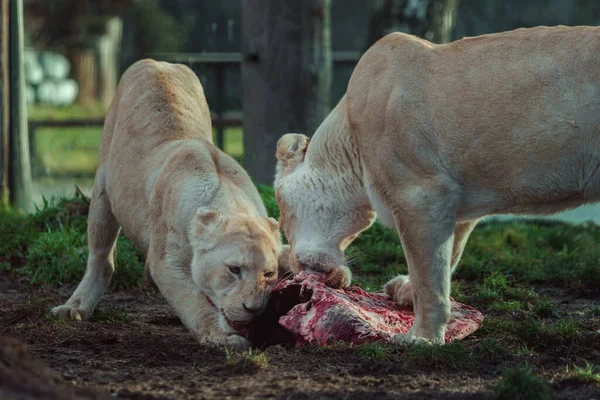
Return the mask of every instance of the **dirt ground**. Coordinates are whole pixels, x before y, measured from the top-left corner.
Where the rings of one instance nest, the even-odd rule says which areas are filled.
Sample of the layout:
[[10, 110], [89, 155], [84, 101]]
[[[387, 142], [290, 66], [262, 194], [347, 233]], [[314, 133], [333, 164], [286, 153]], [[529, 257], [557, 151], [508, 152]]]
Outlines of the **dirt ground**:
[[[33, 287], [20, 278], [4, 273], [0, 278], [0, 335], [12, 338], [0, 340], [0, 391], [0, 397], [20, 399], [91, 398], [147, 399], [276, 398], [290, 399], [313, 398], [380, 399], [396, 398], [476, 399], [489, 397], [489, 387], [498, 381], [500, 369], [523, 362], [510, 355], [480, 359], [476, 362], [464, 361], [455, 364], [425, 365], [406, 359], [406, 349], [399, 348], [383, 359], [368, 357], [357, 346], [341, 345], [327, 348], [309, 347], [293, 349], [276, 346], [265, 349], [270, 361], [266, 367], [260, 368], [251, 363], [230, 363], [224, 349], [198, 345], [170, 310], [160, 295], [145, 288], [121, 292], [109, 292], [102, 299], [98, 310], [120, 309], [125, 311], [111, 320], [110, 316], [89, 322], [60, 322], [49, 317], [48, 309], [66, 300], [73, 290], [73, 286], [56, 289]], [[564, 372], [565, 366], [583, 357], [596, 365], [600, 364], [600, 334], [583, 338], [585, 346], [556, 346], [531, 356], [526, 362], [543, 367], [543, 377], [552, 382], [556, 399], [600, 399], [600, 389], [593, 384], [584, 384], [578, 380], [555, 377]], [[467, 349], [477, 347], [486, 335], [480, 331], [462, 341]], [[576, 302], [564, 301], [574, 313], [578, 307], [588, 307], [590, 303], [580, 299]], [[27, 354], [20, 344], [11, 339], [27, 344]]]

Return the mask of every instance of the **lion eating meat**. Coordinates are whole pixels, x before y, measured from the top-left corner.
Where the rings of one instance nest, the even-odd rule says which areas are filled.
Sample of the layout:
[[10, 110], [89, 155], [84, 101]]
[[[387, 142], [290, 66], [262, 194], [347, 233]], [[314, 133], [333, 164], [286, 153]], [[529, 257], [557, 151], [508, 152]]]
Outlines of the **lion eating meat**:
[[398, 303], [413, 303], [416, 317], [410, 331], [393, 339], [402, 343], [427, 342], [442, 343], [450, 315], [450, 277], [460, 258], [469, 235], [481, 217], [492, 214], [548, 214], [600, 200], [600, 27], [539, 27], [465, 39], [439, 46], [407, 34], [393, 33], [379, 40], [362, 56], [351, 77], [346, 94], [310, 139], [300, 134], [287, 134], [278, 141], [275, 191], [281, 213], [280, 222], [292, 247], [289, 262], [299, 268], [328, 274], [344, 262], [344, 249], [378, 217], [388, 226], [398, 229], [411, 277], [399, 276], [386, 285], [386, 290]]
[[156, 285], [171, 307], [199, 341], [245, 347], [250, 343], [239, 333], [267, 304], [270, 292], [278, 278], [278, 258], [282, 250], [278, 221], [269, 218], [256, 188], [243, 168], [234, 160], [213, 145], [210, 114], [200, 81], [187, 66], [146, 60], [134, 63], [124, 74], [106, 118], [100, 146], [99, 166], [96, 174], [88, 221], [89, 258], [85, 275], [70, 299], [63, 305], [52, 309], [57, 316], [78, 320], [90, 318], [114, 272], [115, 245], [121, 226], [131, 241], [146, 254], [146, 273]]

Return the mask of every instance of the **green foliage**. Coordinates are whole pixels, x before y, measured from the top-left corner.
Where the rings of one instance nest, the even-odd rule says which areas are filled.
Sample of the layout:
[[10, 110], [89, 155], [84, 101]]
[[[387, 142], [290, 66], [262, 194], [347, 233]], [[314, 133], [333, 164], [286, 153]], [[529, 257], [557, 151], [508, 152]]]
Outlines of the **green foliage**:
[[500, 345], [496, 340], [490, 338], [486, 338], [474, 349], [474, 353], [481, 358], [489, 361], [498, 359], [502, 357], [508, 353], [507, 349]]
[[502, 301], [492, 303], [490, 306], [491, 311], [492, 310], [503, 311], [516, 311], [520, 310], [524, 307], [523, 306], [522, 302], [518, 301], [514, 300], [516, 301], [508, 301], [500, 302]]
[[[25, 214], [6, 209], [0, 209], [0, 262], [5, 270], [8, 263], [16, 273], [26, 276], [32, 283], [54, 286], [69, 283], [77, 283], [83, 276], [87, 262], [88, 251], [87, 242], [87, 209], [89, 205], [86, 198], [79, 196], [69, 199], [61, 199], [57, 201], [49, 201], [45, 199], [42, 207], [32, 214]], [[114, 288], [124, 288], [137, 285], [144, 279], [144, 266], [142, 254], [122, 235], [117, 242], [116, 270], [112, 280]]]
[[228, 365], [243, 371], [262, 369], [269, 367], [269, 358], [266, 353], [255, 350], [251, 348], [244, 352], [238, 352], [228, 348], [225, 353], [226, 357], [226, 362]]
[[592, 383], [599, 387], [600, 387], [600, 367], [586, 361], [585, 366], [580, 367], [576, 366], [572, 369], [567, 365], [566, 369], [566, 373], [571, 376], [579, 380], [584, 383]]
[[501, 400], [544, 400], [552, 398], [552, 391], [550, 385], [541, 378], [534, 374], [528, 366], [523, 367], [509, 368], [504, 370], [500, 383], [492, 388], [492, 394], [493, 398]]
[[539, 223], [516, 221], [483, 224], [474, 231], [467, 244], [460, 266], [455, 276], [465, 279], [483, 279], [491, 270], [500, 272], [506, 276], [510, 275], [515, 282], [526, 283], [546, 282], [557, 286], [592, 292], [596, 292], [600, 282], [600, 229], [593, 224], [577, 226], [555, 222]]
[[564, 340], [571, 341], [576, 340], [580, 336], [582, 328], [579, 323], [570, 319], [562, 319], [557, 323], [553, 324], [550, 329], [550, 333], [557, 335]]
[[279, 218], [279, 209], [277, 203], [275, 199], [274, 188], [270, 186], [261, 184], [256, 184], [258, 190], [262, 200], [267, 210], [269, 216], [274, 218], [278, 220]]
[[83, 276], [87, 258], [87, 241], [86, 234], [70, 226], [62, 229], [43, 232], [30, 244], [26, 258], [26, 265], [22, 272], [35, 284], [41, 284], [60, 285], [67, 282], [75, 282]]
[[470, 354], [459, 341], [453, 341], [448, 344], [440, 345], [417, 344], [409, 348], [406, 354], [406, 358], [409, 363], [423, 367], [428, 367], [437, 369], [450, 368], [456, 368], [469, 362]]
[[383, 343], [375, 342], [367, 342], [359, 345], [359, 352], [362, 357], [370, 359], [387, 359], [389, 355], [389, 346]]
[[543, 318], [549, 318], [558, 316], [557, 311], [557, 307], [555, 303], [550, 300], [545, 300], [539, 301], [539, 304], [535, 307], [534, 311], [538, 317]]
[[128, 322], [132, 319], [129, 316], [126, 311], [120, 308], [112, 307], [108, 307], [100, 310], [95, 310], [94, 314], [91, 321], [100, 322]]
[[185, 50], [187, 42], [187, 32], [190, 28], [184, 25], [162, 7], [159, 0], [143, 0], [134, 3], [133, 11], [136, 21], [136, 26], [139, 30], [136, 46], [139, 51], [143, 54], [147, 54], [157, 52], [176, 52]]

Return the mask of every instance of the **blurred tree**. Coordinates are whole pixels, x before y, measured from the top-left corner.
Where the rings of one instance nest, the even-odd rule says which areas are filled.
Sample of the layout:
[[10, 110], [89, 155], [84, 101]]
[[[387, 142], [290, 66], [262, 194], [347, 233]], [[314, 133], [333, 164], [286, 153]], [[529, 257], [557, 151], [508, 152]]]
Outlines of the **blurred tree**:
[[382, 37], [391, 32], [402, 32], [412, 34], [426, 39], [435, 43], [448, 43], [451, 39], [451, 33], [455, 18], [457, 8], [460, 0], [378, 0], [374, 3], [375, 9], [371, 19], [366, 49]]
[[8, 203], [8, 180], [9, 158], [9, 114], [10, 110], [8, 101], [9, 95], [9, 88], [8, 84], [9, 80], [8, 55], [9, 46], [8, 37], [8, 21], [9, 5], [8, 0], [0, 0], [0, 206]]
[[23, 56], [23, 38], [24, 34], [23, 23], [23, 0], [2, 0], [1, 12], [2, 16], [2, 80], [3, 84], [2, 107], [2, 128], [0, 132], [2, 139], [2, 184], [0, 188], [2, 192], [0, 198], [5, 201], [8, 194], [10, 203], [24, 208], [28, 208], [31, 192], [31, 173], [27, 124], [27, 114], [25, 98], [25, 86]]
[[77, 45], [90, 34], [90, 29], [94, 31], [95, 27], [91, 27], [81, 19], [82, 17], [93, 18], [99, 18], [104, 16], [123, 15], [132, 4], [134, 0], [23, 0], [26, 11], [24, 18], [25, 27], [31, 46], [37, 49], [51, 49], [65, 53], [70, 46]]
[[243, 0], [242, 5], [242, 89], [243, 126], [244, 134], [244, 165], [250, 175], [260, 183], [272, 184], [274, 172], [276, 142], [282, 134], [289, 132], [302, 132], [311, 135], [329, 112], [332, 65], [330, 30], [330, 0]]

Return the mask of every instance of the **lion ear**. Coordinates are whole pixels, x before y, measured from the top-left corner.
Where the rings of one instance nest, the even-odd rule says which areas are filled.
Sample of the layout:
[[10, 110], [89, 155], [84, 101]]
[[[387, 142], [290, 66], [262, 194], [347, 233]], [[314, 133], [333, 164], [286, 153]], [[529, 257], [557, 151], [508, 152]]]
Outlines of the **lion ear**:
[[297, 165], [303, 162], [309, 145], [310, 140], [305, 134], [289, 133], [282, 136], [279, 140], [277, 144], [276, 159], [277, 157], [277, 176], [291, 172]]
[[268, 218], [265, 218], [272, 233], [276, 234], [280, 234], [279, 233], [280, 226], [277, 220], [271, 217], [266, 217]]
[[197, 211], [194, 218], [194, 232], [196, 236], [202, 236], [206, 234], [214, 231], [222, 226], [224, 222], [224, 218], [219, 211], [200, 207]]

